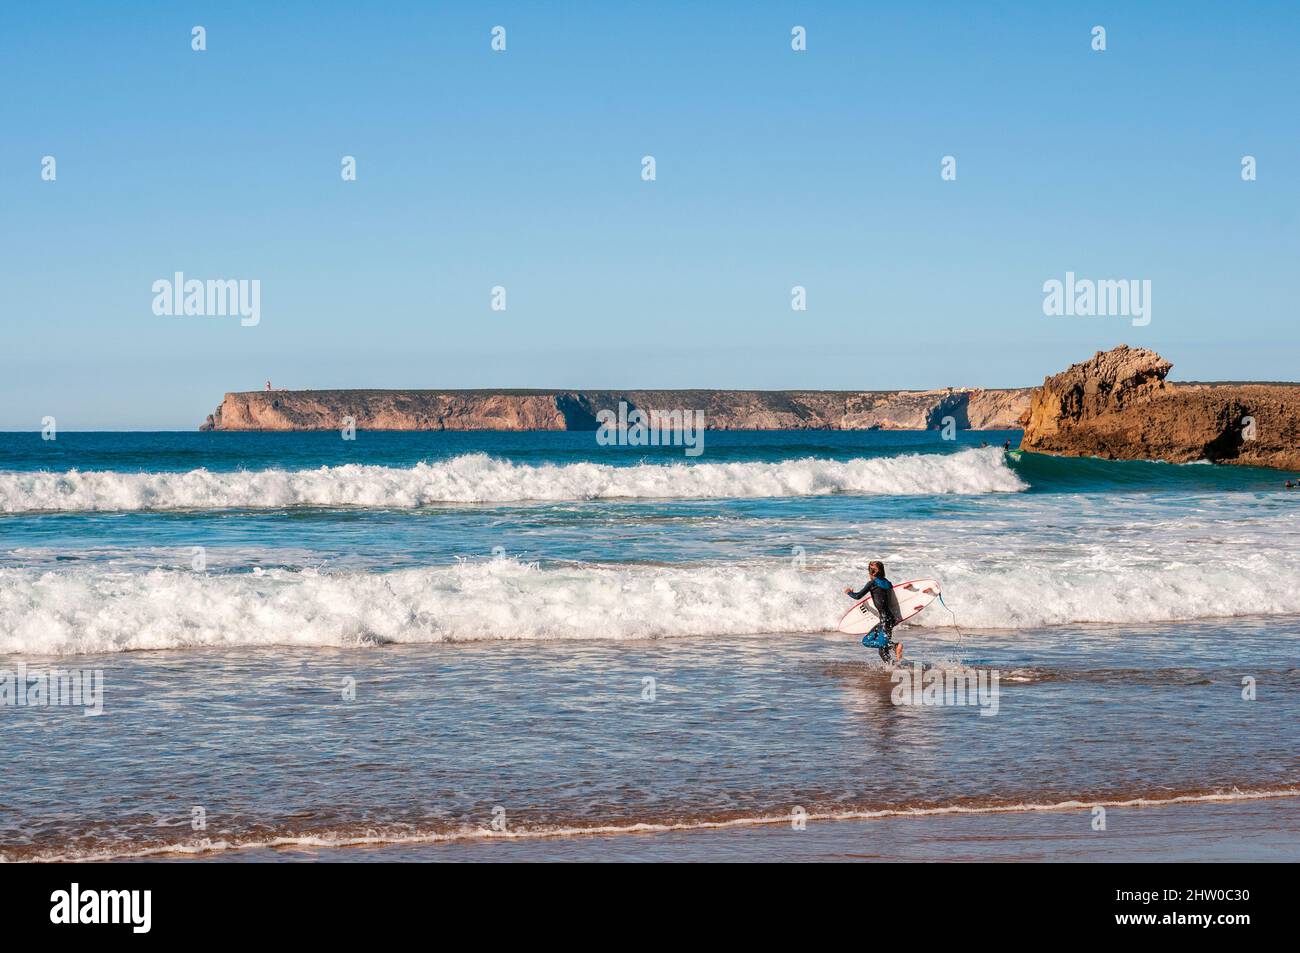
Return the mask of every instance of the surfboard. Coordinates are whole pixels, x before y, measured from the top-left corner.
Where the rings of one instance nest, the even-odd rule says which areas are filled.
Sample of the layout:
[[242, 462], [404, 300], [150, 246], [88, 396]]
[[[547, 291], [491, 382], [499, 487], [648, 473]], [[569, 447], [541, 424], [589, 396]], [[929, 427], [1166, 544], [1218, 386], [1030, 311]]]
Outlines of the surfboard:
[[[894, 610], [900, 623], [905, 622], [919, 613], [939, 597], [941, 588], [937, 579], [919, 579], [893, 585], [893, 592], [896, 602]], [[869, 595], [852, 605], [839, 622], [836, 631], [856, 635], [864, 635], [878, 624], [879, 617]]]

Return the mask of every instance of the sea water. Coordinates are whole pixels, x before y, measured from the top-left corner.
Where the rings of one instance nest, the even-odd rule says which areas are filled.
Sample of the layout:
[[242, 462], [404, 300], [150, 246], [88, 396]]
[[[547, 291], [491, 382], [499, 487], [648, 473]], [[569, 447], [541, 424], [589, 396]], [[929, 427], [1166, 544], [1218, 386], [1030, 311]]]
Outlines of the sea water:
[[[361, 433], [346, 441], [337, 434], [0, 434], [0, 737], [7, 763], [0, 800], [0, 854], [7, 858], [274, 855], [348, 845], [416, 845], [427, 854], [500, 840], [598, 844], [634, 831], [698, 832], [764, 827], [1058, 811], [1079, 834], [1107, 837], [1105, 812], [1147, 804], [1289, 799], [1300, 784], [1300, 497], [1275, 470], [1005, 455], [1018, 433], [814, 432], [711, 433], [699, 458], [673, 448], [600, 446], [592, 433]], [[834, 628], [872, 559], [883, 559], [892, 580], [938, 577], [945, 597], [897, 632], [910, 664], [896, 670]], [[998, 687], [996, 704], [898, 704], [901, 672], [982, 678]], [[60, 671], [100, 686], [99, 710], [29, 696], [33, 677], [57, 685]], [[765, 843], [761, 856], [784, 856], [797, 848]]]

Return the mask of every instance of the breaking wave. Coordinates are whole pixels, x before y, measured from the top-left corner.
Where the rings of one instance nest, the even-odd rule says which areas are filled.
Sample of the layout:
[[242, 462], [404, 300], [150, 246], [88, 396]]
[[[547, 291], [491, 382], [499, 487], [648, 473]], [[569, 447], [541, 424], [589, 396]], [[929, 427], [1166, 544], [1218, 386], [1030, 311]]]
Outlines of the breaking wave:
[[1028, 487], [1007, 465], [1001, 452], [990, 447], [947, 454], [920, 454], [842, 461], [812, 458], [775, 462], [688, 463], [617, 466], [588, 462], [536, 465], [518, 464], [479, 453], [403, 468], [374, 465], [346, 465], [305, 470], [145, 472], [89, 471], [45, 472], [0, 472], [0, 511], [7, 513], [309, 507], [413, 508], [444, 503], [485, 503], [639, 498], [682, 499], [796, 497], [836, 494], [873, 495], [975, 494], [1022, 491]]
[[[645, 639], [833, 631], [849, 604], [840, 589], [857, 575], [849, 566], [800, 570], [783, 561], [673, 567], [643, 565], [542, 567], [505, 559], [385, 572], [324, 572], [313, 569], [260, 569], [247, 573], [209, 574], [170, 569], [145, 572], [0, 570], [0, 653], [61, 655], [159, 649], [279, 645], [338, 646], [497, 640]], [[1224, 577], [1241, 597], [1228, 606], [1192, 567], [1138, 570], [1125, 582], [1143, 597], [1117, 601], [1113, 574], [1102, 571], [1055, 573], [1045, 569], [989, 573], [977, 565], [951, 565], [938, 570], [951, 613], [937, 602], [916, 618], [915, 626], [1013, 629], [1095, 622], [1131, 624], [1216, 618], [1232, 612], [1250, 616], [1300, 614], [1300, 591], [1290, 567], [1248, 574], [1224, 565]]]

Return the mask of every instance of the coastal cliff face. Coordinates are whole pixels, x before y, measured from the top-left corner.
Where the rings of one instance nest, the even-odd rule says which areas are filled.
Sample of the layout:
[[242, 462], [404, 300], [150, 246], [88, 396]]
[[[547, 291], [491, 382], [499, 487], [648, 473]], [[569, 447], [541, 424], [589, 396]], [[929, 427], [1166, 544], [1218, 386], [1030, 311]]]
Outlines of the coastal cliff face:
[[1119, 346], [1045, 379], [1041, 387], [1035, 388], [1023, 420], [1022, 449], [1066, 455], [1187, 462], [1197, 460], [1300, 470], [1300, 384], [1223, 384], [1171, 383], [1164, 379], [1173, 365], [1151, 350]]
[[940, 427], [950, 415], [959, 429], [1015, 429], [1029, 402], [1029, 388], [1006, 390], [957, 390], [849, 392], [817, 391], [549, 391], [531, 390], [459, 391], [377, 390], [263, 391], [228, 393], [201, 429], [231, 431], [304, 431], [340, 429], [349, 416], [361, 430], [596, 430], [598, 411], [617, 409], [620, 402], [644, 410], [699, 410], [709, 430], [820, 429], [927, 429]]
[[389, 430], [562, 430], [564, 419], [553, 396], [502, 392], [446, 392], [359, 390], [229, 392], [203, 429], [239, 431], [304, 431], [340, 429], [349, 416], [358, 429]]

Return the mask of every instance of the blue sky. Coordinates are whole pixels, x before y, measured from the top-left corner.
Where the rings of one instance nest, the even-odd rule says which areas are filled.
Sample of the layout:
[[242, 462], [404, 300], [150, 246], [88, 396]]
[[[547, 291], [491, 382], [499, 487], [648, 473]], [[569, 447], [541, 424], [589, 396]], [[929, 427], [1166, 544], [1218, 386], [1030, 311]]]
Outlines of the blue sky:
[[[3, 270], [0, 429], [35, 430], [51, 414], [63, 429], [193, 429], [228, 391], [276, 387], [660, 387], [861, 389], [1025, 385], [1121, 341], [1159, 349], [1182, 379], [1295, 379], [1300, 350], [1295, 288], [1300, 254], [1299, 9], [1284, 3], [713, 3], [409, 3], [12, 3], [0, 6], [0, 260]], [[153, 315], [151, 283], [179, 271], [196, 278], [259, 278], [262, 321]], [[1152, 280], [1151, 321], [1042, 314], [1042, 283], [1065, 275]], [[790, 50], [791, 26], [807, 27], [808, 51]], [[790, 310], [791, 286], [807, 287], [808, 311]], [[1241, 156], [1257, 157], [1258, 181], [1241, 181]], [[341, 156], [357, 157], [358, 180], [341, 181]], [[942, 156], [957, 157], [957, 181], [940, 180]], [[492, 286], [507, 288], [507, 311], [489, 309]], [[657, 181], [641, 181], [641, 156], [656, 157]], [[506, 27], [507, 51], [489, 49], [492, 26]], [[42, 156], [56, 157], [57, 181], [41, 181]], [[1107, 51], [1090, 49], [1092, 27], [1107, 28]], [[206, 27], [207, 51], [191, 50], [192, 26]]]

